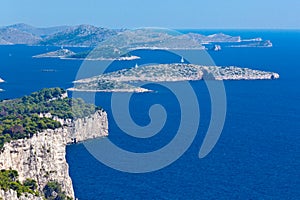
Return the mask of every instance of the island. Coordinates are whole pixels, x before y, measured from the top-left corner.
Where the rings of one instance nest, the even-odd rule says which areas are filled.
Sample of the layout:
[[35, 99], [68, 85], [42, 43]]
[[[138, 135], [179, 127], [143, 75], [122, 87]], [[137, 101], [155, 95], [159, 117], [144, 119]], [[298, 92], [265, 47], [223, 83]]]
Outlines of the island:
[[105, 48], [101, 48], [99, 47], [93, 50], [92, 54], [91, 51], [87, 51], [78, 53], [76, 53], [68, 49], [61, 47], [61, 49], [42, 54], [31, 56], [34, 58], [57, 58], [61, 59], [80, 60], [95, 60], [93, 61], [100, 60], [118, 60], [122, 61], [129, 60], [133, 60], [140, 59], [140, 57], [129, 54], [121, 55], [121, 51], [116, 48], [115, 49], [110, 51], [110, 49], [106, 47]]
[[[259, 47], [263, 46], [270, 47], [270, 45], [266, 45], [261, 37], [253, 38], [243, 38], [237, 35], [230, 35], [222, 33], [218, 33], [206, 35], [190, 32], [182, 34], [178, 32], [167, 29], [153, 29], [149, 28], [132, 30], [126, 29], [110, 29], [88, 25], [64, 26], [40, 28], [21, 23], [2, 27], [0, 27], [0, 45], [8, 45], [23, 44], [35, 46], [54, 46], [61, 47], [59, 46], [72, 47], [95, 47], [104, 42], [110, 41], [110, 43], [116, 38], [124, 38], [122, 42], [113, 46], [121, 47], [128, 42], [133, 41], [144, 41], [145, 45], [141, 43], [136, 46], [149, 48], [149, 46], [162, 48], [163, 47], [181, 48], [184, 47], [193, 48], [193, 44], [199, 44], [204, 46], [216, 43], [218, 45], [230, 47], [231, 46], [225, 44], [242, 45], [250, 45], [255, 46], [253, 42], [260, 42]], [[186, 43], [181, 43], [182, 39], [188, 39], [195, 42], [192, 44], [186, 45]], [[169, 41], [170, 43], [164, 43], [160, 44], [160, 41]]]
[[260, 40], [253, 40], [255, 41], [250, 41], [238, 43], [227, 46], [228, 47], [252, 47], [256, 48], [267, 47], [272, 47], [273, 45], [271, 41], [269, 40], [264, 41]]
[[225, 80], [264, 80], [262, 79], [270, 80], [279, 78], [279, 74], [274, 72], [269, 72], [232, 66], [227, 67], [213, 66], [204, 66], [192, 64], [178, 63], [171, 64], [165, 64], [151, 65], [120, 70], [85, 79], [74, 81], [74, 87], [69, 89], [73, 91], [84, 91], [127, 92], [150, 92], [149, 90], [132, 85], [137, 82], [170, 82], [187, 81], [210, 80], [220, 81]]
[[221, 49], [221, 45], [214, 45], [211, 49], [211, 50], [216, 51], [221, 51], [222, 47]]
[[221, 33], [214, 34], [206, 36], [201, 34], [193, 33], [188, 33], [187, 35], [193, 39], [197, 41], [202, 44], [217, 43], [215, 42], [224, 43], [241, 42], [242, 40], [243, 39], [239, 36], [232, 36]]
[[72, 51], [68, 49], [66, 49], [62, 47], [61, 48], [61, 49], [54, 51], [53, 51], [46, 53], [33, 56], [33, 58], [63, 58], [68, 57], [76, 54]]
[[[104, 78], [102, 78], [97, 79], [88, 81], [83, 84], [80, 81], [78, 82], [75, 81], [76, 85], [75, 87], [67, 89], [69, 90], [67, 91], [72, 91], [91, 92], [127, 92], [138, 93], [147, 92], [151, 92], [153, 91], [144, 88], [138, 87], [131, 85], [119, 80], [111, 80]], [[76, 84], [79, 83], [81, 84]]]
[[102, 108], [87, 104], [81, 99], [71, 99], [67, 97], [66, 91], [60, 88], [51, 88], [35, 92], [28, 96], [11, 100], [4, 100], [0, 102], [0, 170], [0, 199], [31, 199], [35, 200], [54, 199], [59, 199], [64, 200], [75, 199], [72, 181], [70, 177], [68, 164], [66, 161], [66, 145], [94, 138], [103, 137], [108, 135], [108, 125], [107, 114]]
[[[78, 25], [80, 26], [70, 27], [57, 33], [44, 37], [40, 37], [35, 45], [47, 45], [69, 47], [90, 47], [86, 50], [75, 52], [64, 48], [49, 52], [33, 56], [35, 58], [55, 58], [81, 60], [129, 60], [140, 59], [137, 55], [131, 54], [135, 50], [147, 49], [150, 50], [211, 50], [218, 51], [223, 48], [240, 47], [272, 47], [271, 41], [260, 38], [255, 38], [245, 39], [240, 36], [233, 36], [221, 33], [218, 33], [210, 35], [204, 35], [197, 33], [182, 33], [174, 31], [161, 29], [153, 29], [149, 28], [132, 30], [111, 30], [85, 25]], [[8, 32], [4, 31], [3, 30], [3, 36]], [[15, 34], [20, 34], [21, 30], [20, 30]], [[1, 27], [0, 29], [0, 40], [1, 38]], [[24, 33], [24, 37], [29, 35]], [[30, 38], [31, 42], [34, 38]]]

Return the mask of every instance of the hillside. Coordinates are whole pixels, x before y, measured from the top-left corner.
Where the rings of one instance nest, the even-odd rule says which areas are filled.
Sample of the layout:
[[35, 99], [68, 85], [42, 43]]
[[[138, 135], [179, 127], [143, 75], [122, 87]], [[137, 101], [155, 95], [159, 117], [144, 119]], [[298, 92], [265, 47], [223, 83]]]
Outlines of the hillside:
[[38, 44], [42, 39], [38, 36], [36, 36], [30, 33], [19, 30], [15, 28], [7, 27], [3, 28], [0, 28], [0, 43], [3, 44], [24, 44], [31, 45]]
[[0, 102], [0, 150], [4, 145], [5, 143], [13, 140], [27, 138], [40, 131], [47, 129], [55, 129], [60, 127], [63, 125], [55, 120], [48, 117], [41, 117], [40, 114], [48, 113], [52, 116], [55, 116], [62, 119], [68, 119], [81, 118], [89, 115], [99, 108], [92, 105], [86, 104], [81, 100], [67, 98], [64, 90], [59, 88], [54, 88], [52, 89], [44, 89], [27, 96], [17, 99]]
[[100, 42], [101, 42], [110, 37], [117, 34], [117, 31], [103, 28], [99, 28], [94, 26], [88, 25], [78, 25], [80, 26], [71, 27], [61, 32], [56, 33], [48, 36], [43, 39], [39, 44], [41, 45], [64, 46], [95, 46]]
[[46, 36], [60, 32], [61, 32], [67, 29], [69, 27], [67, 26], [60, 26], [52, 27], [40, 28], [32, 26], [27, 24], [21, 23], [17, 24], [15, 24], [8, 26], [7, 27], [7, 28], [11, 28], [16, 29], [20, 31], [29, 33], [36, 36], [42, 37]]
[[[66, 26], [62, 26], [43, 28], [34, 27], [26, 24], [21, 23], [3, 27], [0, 27], [0, 45], [15, 44], [59, 46], [70, 46], [93, 47], [104, 41], [108, 41], [109, 46], [116, 47], [120, 50], [123, 46], [137, 48], [173, 48], [186, 48], [188, 45], [191, 49], [197, 46], [209, 45], [217, 43], [222, 45], [226, 43], [225, 47], [238, 46], [240, 45], [254, 47], [270, 47], [272, 46], [270, 41], [267, 42], [261, 38], [241, 38], [241, 36], [233, 36], [220, 33], [209, 35], [205, 35], [194, 33], [181, 34], [178, 32], [166, 29], [150, 29], [122, 30], [110, 29], [88, 25]], [[82, 58], [83, 54], [74, 56]], [[187, 44], [186, 40], [190, 40], [190, 44]], [[210, 50], [210, 46], [204, 46]], [[113, 37], [118, 35], [117, 40]], [[119, 36], [120, 32], [123, 34]]]

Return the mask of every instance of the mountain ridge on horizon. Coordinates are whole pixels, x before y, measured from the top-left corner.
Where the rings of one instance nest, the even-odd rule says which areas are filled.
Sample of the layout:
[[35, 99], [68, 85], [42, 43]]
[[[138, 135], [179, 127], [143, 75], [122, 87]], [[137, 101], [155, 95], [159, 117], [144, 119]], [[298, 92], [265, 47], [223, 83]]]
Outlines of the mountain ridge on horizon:
[[[20, 44], [42, 46], [65, 46], [90, 47], [97, 46], [101, 42], [116, 35], [125, 31], [132, 31], [132, 38], [138, 36], [138, 33], [133, 30], [127, 29], [111, 29], [87, 24], [83, 24], [72, 26], [61, 26], [45, 27], [41, 28], [33, 26], [23, 23], [14, 24], [0, 27], [0, 45], [9, 45]], [[192, 40], [200, 43], [198, 44], [205, 44], [214, 42], [229, 43], [238, 43], [242, 41], [241, 36], [232, 36], [221, 33], [206, 36], [201, 34], [195, 33], [186, 33], [182, 35], [188, 36]], [[262, 41], [262, 38], [255, 38], [251, 41]], [[151, 34], [149, 34], [149, 38], [151, 39]], [[166, 30], [165, 34], [169, 34]]]
[[[0, 45], [15, 44], [41, 45], [60, 46], [60, 45], [79, 46], [93, 46], [93, 43], [101, 42], [107, 37], [116, 34], [117, 31], [115, 31], [108, 29], [91, 25], [87, 25], [83, 24], [74, 26], [62, 26], [46, 27], [42, 28], [36, 27], [23, 23], [19, 23], [6, 26], [0, 27]], [[92, 36], [89, 39], [88, 36]]]

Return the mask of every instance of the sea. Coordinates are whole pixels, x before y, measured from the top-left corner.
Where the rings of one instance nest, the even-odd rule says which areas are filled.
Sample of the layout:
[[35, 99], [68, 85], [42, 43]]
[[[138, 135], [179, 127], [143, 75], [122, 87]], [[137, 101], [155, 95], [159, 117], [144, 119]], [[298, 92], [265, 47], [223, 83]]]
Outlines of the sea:
[[[198, 154], [209, 125], [211, 117], [211, 101], [207, 86], [204, 81], [196, 81], [190, 82], [199, 103], [201, 114], [198, 131], [193, 143], [182, 156], [169, 165], [159, 170], [146, 173], [131, 173], [119, 171], [104, 164], [98, 160], [86, 149], [84, 144], [80, 143], [68, 146], [66, 156], [74, 188], [75, 196], [80, 200], [121, 199], [127, 200], [144, 199], [164, 199], [169, 200], [186, 199], [299, 199], [300, 195], [300, 50], [300, 31], [296, 30], [180, 30], [184, 32], [193, 32], [207, 35], [220, 32], [244, 38], [250, 38], [261, 37], [265, 40], [272, 40], [273, 48], [224, 48], [220, 51], [207, 51], [216, 64], [222, 66], [236, 66], [280, 73], [280, 79], [276, 80], [234, 81], [224, 81], [227, 103], [227, 109], [225, 123], [220, 138], [211, 152], [205, 157], [200, 159]], [[41, 47], [21, 45], [0, 46], [0, 77], [6, 81], [0, 84], [0, 88], [4, 90], [0, 95], [0, 100], [16, 98], [47, 87], [61, 87], [66, 89], [71, 87], [83, 62], [79, 60], [64, 60], [52, 58], [35, 59], [31, 56], [59, 49], [61, 47]], [[128, 135], [118, 126], [113, 115], [111, 107], [111, 93], [97, 93], [94, 103], [107, 111], [109, 122], [109, 134], [108, 139], [121, 148], [131, 152], [151, 152], [164, 147], [174, 138], [180, 122], [181, 114], [176, 97], [169, 89], [158, 84], [149, 84], [145, 87], [158, 91], [154, 93], [133, 94], [128, 108], [135, 123], [140, 126], [145, 126], [151, 122], [148, 112], [152, 104], [160, 104], [164, 106], [168, 115], [165, 125], [160, 133], [150, 138], [136, 138]], [[142, 59], [127, 61], [114, 61], [105, 72], [151, 63], [171, 63], [180, 61], [180, 57], [164, 51], [155, 51], [144, 50], [135, 52]], [[97, 75], [97, 66], [101, 66], [101, 61], [89, 61], [91, 68], [91, 75]], [[87, 49], [72, 47], [72, 51], [79, 52]]]

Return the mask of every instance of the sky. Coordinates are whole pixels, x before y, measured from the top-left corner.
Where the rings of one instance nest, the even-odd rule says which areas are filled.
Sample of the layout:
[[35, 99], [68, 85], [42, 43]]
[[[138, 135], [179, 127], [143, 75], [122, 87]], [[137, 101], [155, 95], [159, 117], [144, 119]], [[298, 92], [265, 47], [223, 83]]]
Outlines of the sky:
[[4, 26], [17, 23], [26, 23], [34, 26], [43, 27], [62, 25], [69, 25], [88, 24], [110, 28], [128, 28], [151, 27], [207, 29], [214, 28], [237, 29], [300, 29], [300, 1], [296, 0], [227, 0], [124, 0], [49, 0], [45, 1], [41, 0], [0, 0], [0, 26]]

